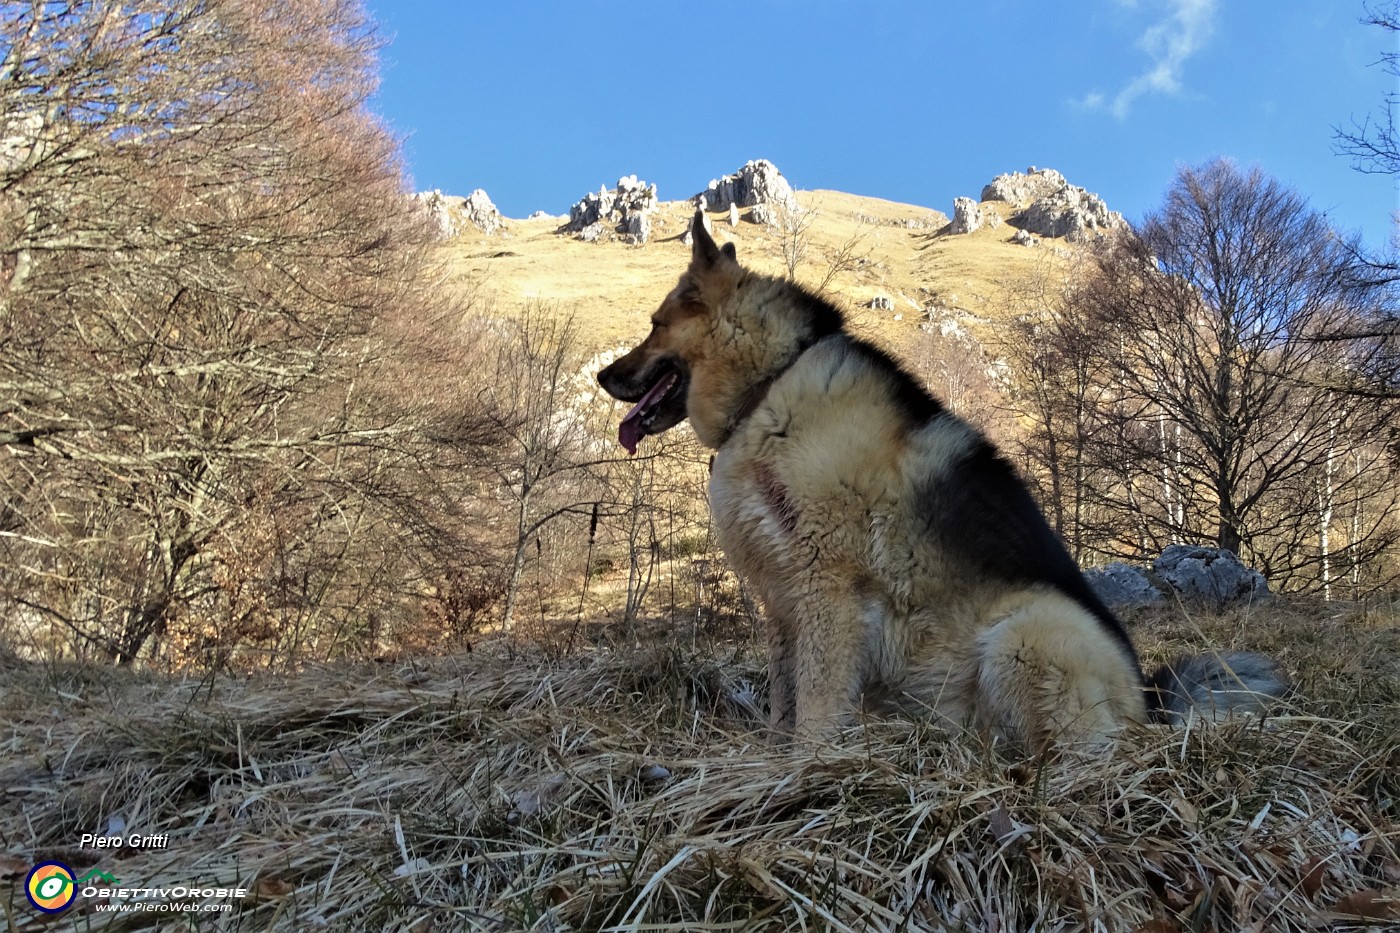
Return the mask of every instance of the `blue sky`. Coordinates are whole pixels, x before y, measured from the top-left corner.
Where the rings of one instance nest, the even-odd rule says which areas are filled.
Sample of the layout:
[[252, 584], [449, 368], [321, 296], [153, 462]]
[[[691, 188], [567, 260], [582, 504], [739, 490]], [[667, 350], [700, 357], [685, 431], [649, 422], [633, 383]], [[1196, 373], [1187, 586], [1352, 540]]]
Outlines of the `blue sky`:
[[383, 84], [374, 105], [405, 140], [405, 154], [415, 187], [461, 194], [483, 187], [506, 216], [563, 212], [586, 192], [630, 173], [657, 184], [663, 201], [688, 197], [749, 159], [768, 158], [800, 189], [830, 188], [950, 211], [954, 196], [975, 195], [994, 175], [1035, 165], [1056, 168], [1134, 221], [1158, 204], [1178, 167], [1224, 155], [1261, 168], [1300, 191], [1338, 226], [1379, 249], [1391, 238], [1398, 202], [1395, 178], [1359, 174], [1333, 150], [1333, 128], [1373, 111], [1396, 82], [1374, 63], [1394, 37], [1361, 24], [1362, 0], [863, 0], [715, 0], [708, 2], [569, 0], [366, 0], [389, 43], [383, 54]]

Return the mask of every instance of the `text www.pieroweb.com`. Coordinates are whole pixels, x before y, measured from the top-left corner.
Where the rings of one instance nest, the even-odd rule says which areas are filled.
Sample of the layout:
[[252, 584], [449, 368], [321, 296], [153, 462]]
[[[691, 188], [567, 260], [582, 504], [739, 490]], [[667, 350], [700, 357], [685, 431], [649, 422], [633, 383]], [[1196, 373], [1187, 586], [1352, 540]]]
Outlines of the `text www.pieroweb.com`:
[[94, 903], [91, 908], [96, 912], [137, 913], [215, 913], [231, 911], [233, 905], [228, 903], [205, 904], [186, 902], [148, 901], [123, 901], [119, 902]]

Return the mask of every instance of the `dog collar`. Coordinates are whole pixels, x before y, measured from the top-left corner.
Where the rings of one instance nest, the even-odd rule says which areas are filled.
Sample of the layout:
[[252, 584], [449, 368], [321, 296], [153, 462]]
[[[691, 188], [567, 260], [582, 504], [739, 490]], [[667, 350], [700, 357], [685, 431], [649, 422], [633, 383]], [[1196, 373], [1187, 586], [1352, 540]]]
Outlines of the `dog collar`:
[[799, 344], [797, 351], [790, 360], [774, 373], [758, 382], [750, 391], [729, 422], [717, 447], [727, 443], [764, 401], [774, 383], [799, 361], [804, 354], [828, 335], [823, 335]]
[[773, 384], [793, 363], [790, 363], [777, 373], [764, 379], [755, 385], [728, 424], [720, 442], [720, 446], [727, 442], [743, 425], [765, 399]]

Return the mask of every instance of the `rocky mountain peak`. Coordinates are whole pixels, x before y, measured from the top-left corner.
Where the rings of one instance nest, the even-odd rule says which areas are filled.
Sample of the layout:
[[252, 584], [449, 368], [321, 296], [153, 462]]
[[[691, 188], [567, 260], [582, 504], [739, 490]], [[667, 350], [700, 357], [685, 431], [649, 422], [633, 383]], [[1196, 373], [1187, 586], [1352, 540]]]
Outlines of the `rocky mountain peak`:
[[[1110, 210], [1100, 196], [1070, 183], [1056, 170], [1031, 166], [1025, 173], [1015, 172], [998, 175], [981, 192], [981, 202], [1004, 202], [1016, 208], [1009, 221], [1023, 236], [1017, 241], [1028, 245], [1030, 236], [1082, 240], [1127, 227], [1121, 214]], [[955, 199], [955, 221], [950, 229], [951, 233], [970, 233], [981, 225], [981, 213], [970, 198]]]
[[609, 227], [618, 235], [632, 238], [632, 242], [645, 243], [651, 236], [651, 218], [659, 204], [656, 185], [640, 181], [635, 174], [621, 177], [612, 191], [602, 186], [597, 193], [590, 192], [570, 208], [569, 220], [560, 230], [578, 234], [580, 238], [590, 242], [599, 240]]
[[765, 159], [750, 161], [733, 173], [711, 181], [705, 190], [691, 198], [699, 209], [712, 212], [727, 211], [734, 206], [741, 208], [761, 208], [754, 219], [763, 222], [763, 218], [771, 216], [774, 208], [796, 211], [800, 209], [792, 187], [773, 163]]

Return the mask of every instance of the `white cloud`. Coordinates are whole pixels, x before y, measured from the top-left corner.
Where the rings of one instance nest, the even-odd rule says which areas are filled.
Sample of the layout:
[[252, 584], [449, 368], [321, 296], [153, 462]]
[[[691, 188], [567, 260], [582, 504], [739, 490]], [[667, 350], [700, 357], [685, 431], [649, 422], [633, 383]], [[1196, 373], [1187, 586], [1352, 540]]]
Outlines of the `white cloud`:
[[1119, 120], [1126, 119], [1138, 98], [1151, 93], [1174, 94], [1180, 92], [1182, 71], [1186, 60], [1206, 44], [1213, 32], [1217, 0], [1164, 0], [1170, 14], [1146, 29], [1136, 44], [1150, 59], [1150, 67], [1110, 98], [1100, 93], [1089, 94], [1078, 103], [1091, 110], [1105, 107]]

